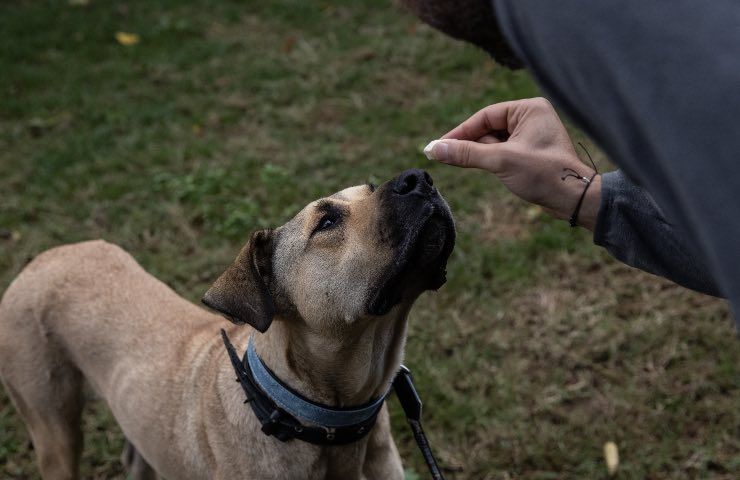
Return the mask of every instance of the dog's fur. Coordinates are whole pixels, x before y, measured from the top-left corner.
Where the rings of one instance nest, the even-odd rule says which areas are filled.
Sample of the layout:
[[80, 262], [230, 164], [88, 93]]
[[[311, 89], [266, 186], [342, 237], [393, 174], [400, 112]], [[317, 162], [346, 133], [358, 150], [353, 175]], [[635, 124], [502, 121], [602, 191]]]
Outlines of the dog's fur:
[[[344, 446], [321, 447], [295, 440], [283, 443], [262, 433], [238, 383], [218, 334], [223, 319], [190, 303], [143, 270], [127, 252], [102, 240], [53, 248], [34, 259], [7, 289], [0, 305], [0, 377], [30, 432], [44, 479], [76, 478], [81, 444], [80, 416], [84, 401], [83, 382], [106, 401], [128, 440], [123, 457], [132, 478], [206, 479], [320, 479], [403, 479], [400, 457], [391, 436], [387, 411], [384, 407], [372, 432], [360, 441]], [[421, 292], [444, 283], [444, 266], [454, 244], [454, 228], [449, 210], [423, 171], [409, 171], [377, 188], [365, 185], [349, 188], [305, 207], [298, 215], [277, 230], [257, 232], [203, 299], [237, 324], [249, 323], [251, 327], [227, 326], [227, 332], [241, 352], [254, 330], [257, 352], [274, 373], [299, 392], [317, 402], [339, 406], [360, 405], [384, 392], [402, 359], [408, 309]]]

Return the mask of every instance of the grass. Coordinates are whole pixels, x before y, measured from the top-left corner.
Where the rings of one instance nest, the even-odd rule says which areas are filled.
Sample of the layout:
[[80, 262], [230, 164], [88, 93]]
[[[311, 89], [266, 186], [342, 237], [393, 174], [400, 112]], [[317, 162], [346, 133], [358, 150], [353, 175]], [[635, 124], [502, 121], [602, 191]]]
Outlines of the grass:
[[[419, 148], [485, 104], [538, 94], [529, 76], [500, 69], [477, 50], [441, 36], [386, 2], [221, 1], [91, 2], [81, 6], [49, 1], [11, 1], [0, 6], [0, 292], [35, 254], [58, 244], [100, 237], [124, 246], [150, 271], [188, 298], [196, 301], [253, 229], [283, 223], [300, 205], [351, 184], [385, 179], [408, 167], [428, 168], [456, 213], [460, 238], [449, 268], [449, 282], [439, 293], [425, 295], [413, 310], [407, 357], [425, 401], [426, 430], [449, 479], [607, 478], [600, 449], [605, 441], [616, 441], [622, 458], [618, 478], [680, 479], [701, 478], [731, 479], [740, 476], [740, 352], [725, 304], [619, 265], [591, 243], [588, 237], [514, 199], [487, 175], [428, 163]], [[124, 478], [120, 464], [121, 434], [103, 404], [95, 403], [85, 415], [86, 446], [82, 470], [83, 478]], [[7, 397], [0, 393], [0, 477], [21, 479], [38, 477], [27, 435]], [[410, 478], [427, 478], [425, 468], [393, 400], [394, 431]], [[117, 30], [140, 34], [140, 43], [125, 48], [113, 39]]]

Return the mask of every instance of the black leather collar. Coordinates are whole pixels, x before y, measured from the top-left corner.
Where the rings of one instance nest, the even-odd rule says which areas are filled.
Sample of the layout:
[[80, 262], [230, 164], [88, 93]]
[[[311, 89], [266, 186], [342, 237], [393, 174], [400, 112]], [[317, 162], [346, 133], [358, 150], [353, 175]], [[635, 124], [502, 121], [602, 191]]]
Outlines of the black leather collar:
[[[221, 332], [223, 340], [237, 377], [236, 381], [240, 383], [247, 396], [245, 402], [250, 404], [255, 415], [262, 425], [262, 432], [284, 442], [295, 439], [318, 445], [341, 445], [358, 441], [367, 435], [374, 426], [379, 412], [385, 401], [373, 401], [377, 406], [376, 412], [360, 423], [338, 427], [310, 426], [304, 425], [301, 421], [278, 406], [268, 394], [261, 389], [253, 374], [245, 355], [244, 360], [240, 359], [223, 328]], [[403, 364], [394, 378], [392, 385], [402, 407], [417, 444], [428, 467], [433, 480], [445, 480], [437, 463], [421, 425], [422, 403], [413, 383], [410, 371]], [[310, 403], [319, 408], [341, 412], [345, 412], [351, 409], [340, 409], [318, 404], [302, 397], [296, 392], [291, 392], [305, 402]], [[275, 381], [280, 380], [272, 374]], [[389, 395], [385, 393], [383, 400]]]
[[[245, 403], [249, 403], [255, 415], [262, 425], [261, 431], [267, 435], [271, 435], [281, 441], [296, 439], [319, 445], [340, 445], [355, 442], [366, 436], [376, 423], [378, 414], [384, 402], [379, 402], [376, 410], [369, 418], [361, 422], [349, 425], [337, 427], [311, 426], [303, 424], [299, 419], [287, 412], [275, 403], [266, 392], [262, 390], [256, 381], [245, 355], [244, 360], [240, 359], [224, 330], [221, 330], [222, 337], [239, 382], [247, 396]], [[347, 409], [324, 406], [303, 398], [303, 400], [320, 408], [342, 412]]]

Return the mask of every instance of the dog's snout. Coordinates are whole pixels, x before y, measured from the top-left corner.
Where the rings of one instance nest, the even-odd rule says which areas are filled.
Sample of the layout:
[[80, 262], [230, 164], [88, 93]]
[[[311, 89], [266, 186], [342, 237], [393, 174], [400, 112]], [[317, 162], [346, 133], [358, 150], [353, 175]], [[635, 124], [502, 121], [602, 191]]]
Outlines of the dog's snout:
[[434, 193], [433, 181], [430, 175], [425, 171], [418, 169], [412, 169], [402, 172], [394, 181], [393, 190], [396, 194], [403, 195], [417, 194], [428, 195]]

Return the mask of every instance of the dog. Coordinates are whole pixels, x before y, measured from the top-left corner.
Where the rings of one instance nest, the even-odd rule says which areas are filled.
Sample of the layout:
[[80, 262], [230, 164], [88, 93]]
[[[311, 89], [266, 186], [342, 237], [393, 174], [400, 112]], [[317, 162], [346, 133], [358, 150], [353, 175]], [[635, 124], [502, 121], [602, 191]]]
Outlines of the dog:
[[352, 408], [383, 397], [403, 358], [408, 312], [421, 292], [439, 288], [446, 280], [445, 268], [456, 238], [451, 211], [425, 171], [409, 170], [377, 187], [371, 184], [354, 186], [309, 204], [282, 227], [256, 232], [206, 293], [202, 301], [235, 324], [224, 323], [221, 316], [190, 303], [142, 269], [130, 255], [117, 246], [98, 240], [53, 248], [33, 259], [10, 285], [0, 303], [0, 378], [30, 433], [43, 479], [76, 479], [82, 441], [80, 418], [87, 384], [106, 402], [127, 438], [123, 459], [131, 478], [214, 479], [403, 479], [402, 462], [391, 434], [387, 407], [380, 407], [375, 424], [365, 437], [342, 445], [319, 445], [295, 439], [287, 441], [268, 435], [248, 405], [218, 333], [222, 326], [240, 349], [252, 341], [255, 352], [270, 372], [297, 395], [330, 408]]

